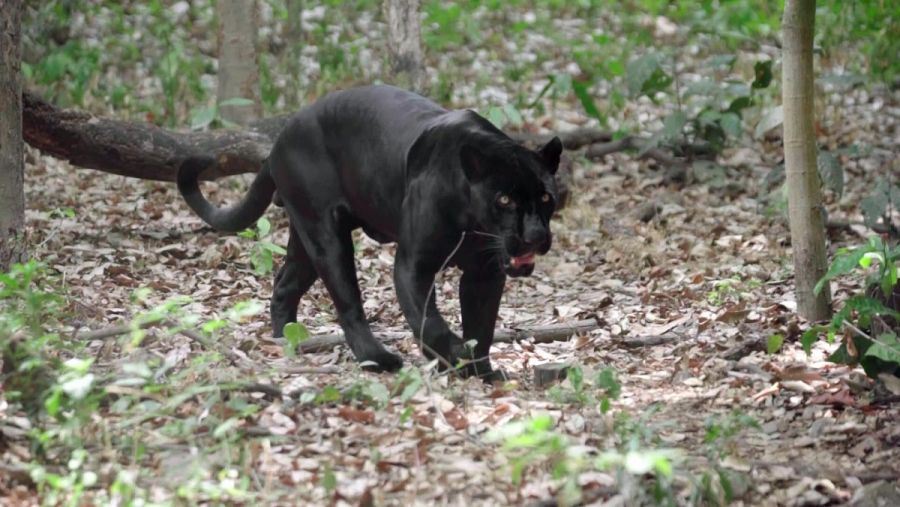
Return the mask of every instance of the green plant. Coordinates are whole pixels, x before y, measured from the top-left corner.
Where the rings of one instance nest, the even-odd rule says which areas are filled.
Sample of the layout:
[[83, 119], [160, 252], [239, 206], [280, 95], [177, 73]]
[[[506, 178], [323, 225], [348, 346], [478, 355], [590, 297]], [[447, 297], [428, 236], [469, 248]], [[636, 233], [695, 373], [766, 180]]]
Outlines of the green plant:
[[707, 300], [711, 305], [720, 306], [733, 301], [737, 301], [749, 297], [748, 291], [758, 288], [761, 284], [760, 280], [753, 278], [744, 280], [738, 276], [733, 276], [726, 279], [716, 280], [712, 282], [713, 287], [711, 291], [707, 293]]
[[848, 45], [852, 45], [857, 52], [866, 57], [847, 60], [857, 72], [866, 71], [875, 77], [889, 83], [897, 79], [900, 74], [900, 63], [896, 57], [900, 47], [900, 27], [897, 22], [900, 18], [900, 6], [894, 2], [845, 2], [838, 0], [826, 0], [817, 11], [817, 29], [824, 50], [828, 53], [839, 53], [846, 50]]
[[62, 294], [52, 286], [53, 280], [45, 265], [32, 260], [24, 264], [15, 264], [8, 273], [0, 273], [0, 350], [5, 372], [0, 376], [6, 396], [10, 401], [22, 403], [30, 414], [39, 412], [44, 393], [54, 384], [54, 375], [61, 367], [63, 358], [52, 352], [64, 348], [64, 344], [57, 333], [49, 331], [48, 327], [58, 322], [64, 307], [65, 300]]
[[[669, 449], [648, 449], [640, 444], [646, 425], [619, 425], [620, 429], [624, 427], [636, 428], [634, 432], [621, 432], [622, 442], [620, 448], [603, 452], [596, 456], [590, 456], [582, 446], [577, 446], [565, 435], [553, 429], [555, 424], [549, 415], [544, 414], [513, 422], [490, 432], [487, 437], [488, 442], [500, 443], [502, 451], [510, 456], [511, 481], [519, 485], [530, 469], [546, 466], [550, 468], [552, 477], [562, 482], [557, 495], [559, 503], [563, 505], [577, 504], [581, 499], [581, 493], [577, 481], [579, 474], [589, 470], [615, 471], [620, 483], [628, 483], [629, 501], [639, 505], [647, 496], [659, 504], [674, 504], [674, 493], [671, 486], [674, 464], [679, 458], [679, 452]], [[652, 476], [648, 489], [639, 483], [640, 477]], [[624, 413], [619, 419], [627, 419]]]
[[239, 236], [254, 242], [250, 251], [250, 259], [255, 271], [259, 274], [266, 274], [272, 271], [274, 266], [274, 254], [282, 255], [286, 254], [286, 250], [266, 239], [269, 235], [271, 231], [271, 224], [267, 218], [263, 217], [257, 221], [256, 230], [251, 229], [247, 229], [239, 233]]
[[[171, 494], [192, 503], [235, 501], [253, 503], [249, 479], [236, 471], [235, 464], [248, 455], [240, 427], [258, 412], [260, 400], [235, 396], [247, 390], [248, 382], [222, 380], [223, 367], [209, 368], [222, 356], [204, 351], [183, 362], [138, 354], [133, 360], [104, 366], [82, 353], [83, 344], [76, 335], [60, 339], [59, 330], [68, 319], [66, 299], [58, 287], [58, 281], [42, 264], [31, 261], [0, 275], [0, 346], [4, 368], [1, 379], [8, 413], [23, 412], [29, 418], [32, 459], [16, 466], [26, 467], [45, 505], [80, 505], [85, 502], [99, 505], [144, 503], [149, 495], [143, 485], [161, 480], [155, 468], [142, 466], [166, 452], [157, 439], [208, 450], [196, 456], [178, 485], [171, 485]], [[192, 328], [198, 320], [184, 311], [188, 298], [177, 296], [138, 314], [117, 343], [124, 350], [133, 350], [152, 334], [157, 339]], [[242, 302], [227, 311], [224, 319], [202, 327], [210, 334], [231, 322], [238, 322], [263, 308], [258, 302]], [[138, 289], [133, 295], [134, 304], [147, 304], [151, 296], [148, 289]], [[196, 332], [194, 341], [204, 346], [215, 347]]]
[[621, 387], [612, 368], [605, 368], [597, 372], [591, 380], [586, 384], [582, 368], [575, 366], [567, 369], [566, 380], [567, 386], [558, 385], [551, 387], [548, 391], [548, 396], [557, 402], [581, 405], [593, 404], [597, 406], [601, 413], [607, 413], [611, 407], [611, 401], [617, 399], [621, 392]]
[[309, 331], [302, 323], [292, 322], [284, 325], [283, 333], [288, 345], [285, 349], [287, 357], [293, 357], [296, 353], [297, 348], [301, 343], [309, 338]]
[[739, 411], [735, 411], [724, 417], [709, 417], [705, 423], [706, 430], [703, 441], [708, 468], [702, 471], [699, 476], [691, 476], [692, 487], [691, 505], [707, 504], [719, 506], [730, 505], [740, 494], [748, 489], [750, 478], [723, 466], [724, 459], [736, 448], [736, 436], [748, 428], [759, 429], [759, 423], [752, 417]]
[[65, 105], [83, 106], [85, 96], [100, 70], [100, 64], [101, 52], [96, 48], [89, 48], [82, 45], [79, 41], [69, 40], [63, 45], [50, 52], [34, 65], [23, 63], [23, 74], [26, 80], [35, 82], [51, 90], [52, 98], [61, 102]]
[[57, 505], [64, 504], [74, 506], [80, 505], [80, 501], [84, 494], [86, 489], [94, 487], [98, 480], [98, 474], [84, 467], [88, 458], [88, 452], [84, 449], [75, 449], [66, 464], [66, 473], [54, 473], [39, 465], [32, 467], [29, 475], [36, 485], [43, 499], [44, 505]]
[[511, 104], [508, 103], [501, 106], [491, 106], [487, 111], [485, 116], [496, 126], [501, 129], [508, 126], [516, 127], [517, 128], [522, 126], [524, 122], [521, 113]]
[[[655, 101], [658, 93], [668, 93], [670, 87], [675, 86], [673, 93], [677, 108], [663, 120], [663, 127], [653, 135], [641, 148], [641, 154], [660, 146], [669, 146], [674, 152], [691, 157], [706, 152], [719, 153], [728, 141], [739, 138], [744, 132], [743, 111], [756, 103], [755, 92], [769, 87], [773, 79], [772, 60], [762, 60], [755, 63], [753, 80], [749, 83], [731, 80], [721, 82], [715, 79], [706, 79], [692, 82], [682, 91], [678, 83], [679, 77], [668, 72], [665, 68], [675, 64], [666, 64], [660, 55], [649, 53], [630, 61], [626, 69], [626, 81], [632, 97], [646, 96]], [[708, 70], [714, 73], [721, 67], [731, 70], [736, 58], [727, 56], [707, 60]]]
[[883, 178], [878, 181], [870, 194], [863, 199], [860, 203], [860, 208], [863, 214], [866, 225], [870, 227], [876, 227], [880, 220], [884, 226], [888, 229], [894, 226], [890, 216], [895, 212], [900, 213], [900, 183], [891, 181], [889, 178]]
[[576, 483], [577, 474], [587, 468], [588, 458], [584, 452], [572, 445], [567, 436], [553, 430], [554, 420], [548, 415], [539, 415], [529, 419], [513, 422], [491, 432], [488, 436], [488, 442], [500, 442], [502, 450], [511, 456], [511, 478], [514, 484], [521, 483], [529, 467], [544, 464], [549, 464], [554, 479], [564, 479], [564, 484], [560, 491], [561, 501], [564, 505], [575, 504], [581, 496]]
[[835, 362], [853, 364], [859, 363], [868, 375], [873, 377], [882, 372], [900, 372], [900, 341], [897, 336], [900, 323], [900, 291], [898, 287], [898, 263], [900, 259], [900, 246], [891, 246], [876, 236], [869, 239], [866, 245], [851, 249], [842, 249], [838, 251], [828, 271], [814, 288], [817, 293], [830, 281], [845, 275], [864, 275], [862, 294], [857, 294], [846, 300], [827, 325], [814, 325], [802, 335], [801, 342], [807, 354], [818, 337], [824, 334], [831, 343], [838, 333], [849, 332], [838, 349], [828, 359]]

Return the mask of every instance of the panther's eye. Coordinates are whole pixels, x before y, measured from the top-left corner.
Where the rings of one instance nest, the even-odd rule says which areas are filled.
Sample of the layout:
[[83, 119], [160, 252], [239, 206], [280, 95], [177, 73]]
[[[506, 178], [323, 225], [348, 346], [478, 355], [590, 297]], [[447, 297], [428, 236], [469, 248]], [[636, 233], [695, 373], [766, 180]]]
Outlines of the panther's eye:
[[511, 199], [508, 195], [504, 194], [500, 194], [497, 198], [497, 202], [500, 206], [504, 207], [508, 207], [512, 204], [512, 200]]
[[544, 193], [541, 197], [541, 202], [545, 203], [549, 203], [551, 199], [551, 197], [549, 193]]

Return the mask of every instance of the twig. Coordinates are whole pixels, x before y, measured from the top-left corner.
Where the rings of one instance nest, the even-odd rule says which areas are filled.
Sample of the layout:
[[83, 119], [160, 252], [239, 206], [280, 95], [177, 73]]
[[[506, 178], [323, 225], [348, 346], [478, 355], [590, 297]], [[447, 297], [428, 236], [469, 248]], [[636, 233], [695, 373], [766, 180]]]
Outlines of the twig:
[[267, 395], [273, 398], [281, 398], [283, 393], [280, 388], [272, 385], [252, 382], [237, 384], [234, 390], [249, 393], [259, 392]]
[[[76, 332], [75, 337], [85, 341], [98, 340], [109, 338], [126, 334], [131, 332], [134, 328], [131, 324], [122, 324], [83, 333]], [[154, 317], [138, 324], [137, 329], [145, 329], [157, 325], [163, 321], [163, 317]]]
[[249, 437], [265, 437], [272, 436], [273, 434], [270, 429], [264, 427], [258, 426], [248, 426], [250, 427], [240, 428], [237, 430], [243, 435]]
[[181, 326], [180, 328], [174, 321], [166, 320], [166, 324], [173, 328], [177, 328], [179, 333], [185, 336], [207, 349], [216, 351], [229, 360], [232, 364], [236, 364], [242, 361], [242, 357], [219, 343], [211, 341], [201, 334], [191, 329]]
[[640, 336], [632, 338], [626, 338], [620, 341], [623, 347], [630, 348], [636, 348], [654, 346], [666, 344], [677, 340], [681, 337], [673, 333], [665, 333], [666, 334]]
[[[137, 329], [145, 329], [159, 325], [165, 325], [183, 335], [207, 349], [216, 351], [225, 357], [233, 364], [240, 362], [244, 359], [226, 347], [218, 343], [211, 341], [201, 334], [191, 329], [185, 327], [164, 317], [156, 316], [136, 324]], [[134, 324], [120, 324], [105, 328], [80, 334], [76, 332], [75, 337], [86, 341], [111, 338], [132, 332], [135, 328]]]
[[427, 317], [428, 306], [430, 301], [434, 294], [437, 275], [444, 271], [452, 258], [463, 244], [466, 236], [466, 231], [462, 231], [459, 241], [446, 258], [437, 273], [436, 273], [428, 292], [422, 310], [422, 319], [418, 336], [418, 345], [423, 351], [427, 351], [434, 355], [436, 359], [446, 366], [449, 371], [455, 371], [455, 366], [450, 364], [448, 360], [437, 353], [430, 346], [424, 342], [424, 334]]
[[10, 463], [0, 463], [0, 473], [6, 476], [6, 480], [18, 482], [23, 484], [32, 485], [34, 484], [29, 469], [23, 465], [19, 465]]
[[871, 342], [878, 343], [878, 340], [874, 338], [853, 324], [846, 320], [844, 320], [843, 325], [848, 328], [859, 336], [863, 338], [867, 339]]
[[760, 336], [756, 336], [748, 339], [726, 350], [719, 356], [727, 360], [737, 361], [744, 357], [749, 355], [754, 352], [761, 352], [766, 350], [766, 338]]
[[869, 225], [861, 221], [846, 221], [829, 219], [826, 223], [826, 228], [830, 229], [845, 230], [852, 230], [852, 225], [861, 225], [866, 227], [879, 234], [888, 234], [892, 236], [900, 236], [900, 231], [890, 223], [881, 224], [877, 223]]
[[347, 371], [336, 367], [302, 367], [297, 366], [280, 369], [278, 369], [278, 372], [284, 374], [338, 374]]

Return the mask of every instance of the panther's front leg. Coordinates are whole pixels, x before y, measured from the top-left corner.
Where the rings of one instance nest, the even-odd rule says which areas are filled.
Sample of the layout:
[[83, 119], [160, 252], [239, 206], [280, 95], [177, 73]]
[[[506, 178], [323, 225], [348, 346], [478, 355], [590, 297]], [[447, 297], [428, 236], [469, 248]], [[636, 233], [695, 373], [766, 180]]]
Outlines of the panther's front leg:
[[456, 367], [457, 354], [462, 346], [462, 341], [449, 327], [438, 311], [432, 287], [441, 261], [434, 256], [425, 256], [414, 250], [401, 244], [395, 257], [394, 276], [395, 286], [399, 302], [403, 313], [417, 340], [421, 343], [424, 355], [429, 358], [442, 357], [442, 368], [447, 366]]
[[460, 300], [464, 338], [467, 342], [472, 340], [476, 342], [471, 354], [470, 361], [467, 367], [469, 375], [475, 375], [489, 382], [506, 379], [506, 375], [501, 371], [492, 369], [489, 355], [494, 336], [495, 325], [505, 284], [506, 276], [502, 271], [488, 268], [486, 269], [469, 269], [464, 272], [460, 281]]

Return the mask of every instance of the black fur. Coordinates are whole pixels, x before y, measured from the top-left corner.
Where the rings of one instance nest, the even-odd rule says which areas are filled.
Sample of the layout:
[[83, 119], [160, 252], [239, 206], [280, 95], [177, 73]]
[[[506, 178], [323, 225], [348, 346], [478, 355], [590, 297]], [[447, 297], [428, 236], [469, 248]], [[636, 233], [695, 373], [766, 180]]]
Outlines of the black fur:
[[536, 152], [521, 147], [474, 111], [447, 111], [421, 96], [389, 86], [373, 86], [333, 93], [296, 114], [281, 133], [269, 157], [241, 203], [219, 210], [199, 193], [198, 174], [214, 161], [201, 157], [184, 161], [178, 176], [178, 188], [192, 209], [211, 226], [224, 231], [239, 231], [253, 224], [270, 204], [277, 189], [277, 199], [286, 209], [292, 226], [286, 259], [276, 278], [271, 308], [273, 331], [279, 337], [285, 324], [295, 321], [298, 300], [319, 277], [332, 297], [349, 346], [359, 361], [370, 361], [376, 370], [396, 370], [403, 364], [400, 357], [386, 349], [374, 337], [364, 314], [353, 256], [352, 229], [359, 228], [379, 242], [398, 242], [394, 271], [395, 287], [404, 316], [430, 358], [437, 354], [453, 365], [463, 355], [463, 339], [452, 332], [437, 310], [434, 298], [428, 296], [437, 272], [446, 262], [463, 270], [460, 292], [464, 339], [477, 341], [466, 373], [494, 377], [488, 356], [506, 276], [531, 275], [535, 254], [545, 254], [552, 244], [549, 224], [556, 198], [555, 173], [562, 147], [558, 137]]

